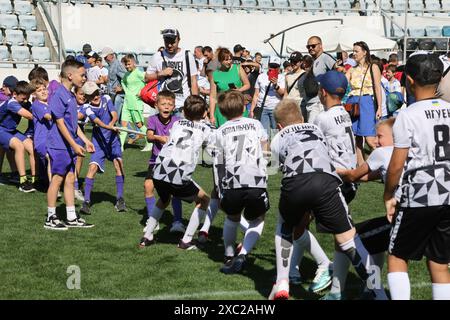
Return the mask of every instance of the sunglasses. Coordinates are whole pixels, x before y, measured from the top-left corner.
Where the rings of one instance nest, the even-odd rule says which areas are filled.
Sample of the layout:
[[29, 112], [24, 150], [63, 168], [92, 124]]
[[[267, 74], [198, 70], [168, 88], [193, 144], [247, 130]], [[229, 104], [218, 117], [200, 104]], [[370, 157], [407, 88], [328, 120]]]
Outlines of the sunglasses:
[[306, 45], [307, 50], [308, 49], [312, 49], [310, 48], [315, 49], [316, 46], [320, 44], [321, 43], [317, 43], [317, 44]]

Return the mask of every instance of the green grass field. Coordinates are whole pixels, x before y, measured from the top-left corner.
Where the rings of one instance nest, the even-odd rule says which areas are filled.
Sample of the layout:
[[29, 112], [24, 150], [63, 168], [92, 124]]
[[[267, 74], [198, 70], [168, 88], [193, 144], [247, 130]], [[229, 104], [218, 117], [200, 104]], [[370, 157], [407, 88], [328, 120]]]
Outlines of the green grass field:
[[[97, 175], [92, 196], [92, 216], [86, 216], [87, 221], [96, 225], [93, 229], [60, 231], [50, 231], [43, 228], [46, 212], [46, 194], [37, 192], [30, 194], [20, 193], [14, 185], [0, 185], [2, 201], [0, 224], [2, 230], [0, 237], [0, 299], [223, 299], [250, 300], [267, 298], [272, 286], [272, 278], [275, 274], [274, 235], [279, 195], [280, 175], [270, 176], [268, 188], [271, 204], [262, 236], [250, 257], [248, 267], [242, 275], [224, 275], [219, 272], [223, 257], [222, 229], [224, 214], [220, 213], [211, 229], [210, 242], [205, 251], [184, 251], [175, 247], [181, 235], [168, 233], [173, 218], [170, 212], [166, 212], [161, 219], [161, 229], [156, 235], [157, 245], [140, 250], [137, 245], [142, 233], [141, 220], [146, 213], [143, 192], [143, 184], [150, 153], [142, 153], [139, 148], [130, 147], [125, 150], [124, 159], [126, 173], [125, 188], [125, 198], [129, 211], [121, 215], [114, 210], [115, 194], [114, 170], [111, 163], [107, 164], [106, 174]], [[361, 186], [351, 208], [356, 222], [381, 215], [383, 211], [382, 195], [383, 185], [377, 181]], [[431, 299], [431, 288], [424, 261], [410, 264], [410, 275], [413, 299]], [[68, 290], [66, 283], [70, 275], [66, 271], [72, 265], [79, 266], [81, 273], [81, 290]], [[199, 166], [193, 178], [207, 191], [212, 190], [211, 170]], [[314, 276], [316, 265], [308, 255], [302, 260], [301, 271], [303, 278], [311, 282]], [[306, 290], [310, 283], [305, 283], [303, 287], [291, 287], [292, 299], [319, 299], [320, 295], [310, 294]], [[360, 283], [353, 270], [346, 281], [350, 299], [358, 297]], [[331, 260], [333, 249], [333, 241], [330, 235], [316, 234]], [[183, 217], [186, 225], [194, 205], [183, 203]], [[65, 215], [65, 205], [59, 201], [57, 211]], [[82, 176], [86, 173], [88, 157], [84, 164]], [[9, 170], [5, 159], [4, 172]], [[386, 282], [385, 271], [382, 281]], [[77, 201], [77, 209], [82, 205]]]

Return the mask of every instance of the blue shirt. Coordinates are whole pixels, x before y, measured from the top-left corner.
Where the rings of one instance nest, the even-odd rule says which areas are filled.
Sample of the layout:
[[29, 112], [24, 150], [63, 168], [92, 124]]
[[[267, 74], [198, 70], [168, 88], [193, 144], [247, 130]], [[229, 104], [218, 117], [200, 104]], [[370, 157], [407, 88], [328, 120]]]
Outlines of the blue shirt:
[[16, 130], [19, 123], [22, 117], [18, 113], [22, 106], [16, 99], [12, 98], [0, 105], [0, 128], [7, 131], [12, 132]]
[[44, 145], [48, 142], [47, 141], [48, 133], [51, 127], [52, 121], [44, 118], [46, 114], [50, 114], [50, 109], [48, 105], [37, 100], [34, 100], [32, 107], [32, 111], [34, 127], [34, 136], [33, 141], [35, 146]]
[[[111, 99], [108, 95], [101, 95], [101, 101], [99, 106], [94, 106], [90, 104], [85, 105], [83, 113], [87, 115], [92, 123], [97, 118], [105, 124], [109, 124], [112, 120], [112, 112], [117, 112], [115, 107]], [[118, 136], [116, 132], [103, 128], [96, 126], [93, 128], [92, 135], [93, 143], [99, 146], [109, 145], [115, 141], [113, 140], [118, 140]]]
[[76, 139], [78, 126], [77, 121], [77, 104], [76, 99], [73, 93], [66, 89], [67, 88], [61, 84], [49, 100], [49, 105], [53, 121], [49, 133], [47, 143], [47, 147], [51, 149], [57, 149], [62, 150], [69, 149], [70, 147], [69, 143], [65, 140], [59, 131], [56, 122], [59, 119], [63, 119], [66, 126], [73, 139]]
[[84, 64], [84, 68], [87, 69], [91, 68], [91, 66], [88, 62], [88, 59], [83, 55], [77, 55], [75, 59], [80, 62]]

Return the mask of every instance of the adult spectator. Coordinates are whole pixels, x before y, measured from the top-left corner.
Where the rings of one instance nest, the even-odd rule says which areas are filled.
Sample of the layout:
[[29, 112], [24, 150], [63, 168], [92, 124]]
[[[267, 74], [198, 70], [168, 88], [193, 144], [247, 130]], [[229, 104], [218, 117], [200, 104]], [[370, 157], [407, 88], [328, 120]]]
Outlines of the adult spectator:
[[221, 113], [216, 103], [219, 94], [229, 90], [235, 90], [243, 92], [250, 88], [249, 80], [245, 72], [241, 66], [233, 63], [233, 57], [231, 52], [226, 48], [221, 48], [217, 54], [220, 65], [219, 69], [213, 72], [212, 80], [210, 83], [211, 87], [210, 94], [210, 122], [217, 127], [218, 127], [225, 123], [227, 120]]
[[198, 63], [198, 71], [199, 71], [201, 76], [205, 76], [204, 63], [205, 59], [203, 55], [203, 47], [201, 46], [196, 46], [194, 50], [194, 55], [195, 59]]
[[279, 57], [270, 58], [269, 65], [269, 69], [267, 73], [262, 73], [259, 75], [255, 85], [255, 90], [250, 112], [250, 117], [255, 117], [255, 107], [262, 108], [260, 120], [264, 128], [270, 133], [269, 129], [276, 130], [276, 122], [273, 113], [273, 111], [278, 103], [282, 100], [285, 92], [285, 84], [286, 84], [284, 75], [280, 71], [281, 61]]
[[252, 58], [250, 54], [250, 51], [246, 49], [244, 49], [241, 57], [247, 61], [248, 60], [252, 60]]
[[359, 103], [360, 117], [352, 119], [352, 127], [356, 140], [357, 154], [358, 164], [363, 163], [364, 159], [363, 154], [364, 140], [372, 149], [376, 148], [375, 138], [376, 134], [375, 127], [376, 121], [381, 118], [382, 114], [381, 72], [378, 66], [372, 63], [371, 59], [370, 50], [368, 46], [364, 41], [354, 43], [354, 49], [353, 47], [354, 58], [358, 65], [348, 70], [346, 74], [351, 89], [347, 103]]
[[329, 53], [323, 51], [322, 42], [321, 38], [317, 36], [311, 36], [308, 40], [306, 47], [309, 53], [314, 61], [312, 69], [315, 77], [324, 74], [328, 71], [335, 69], [336, 61]]
[[291, 72], [286, 73], [285, 78], [286, 81], [284, 97], [295, 100], [298, 104], [299, 107], [303, 96], [301, 94], [299, 90], [298, 83], [301, 78], [305, 76], [305, 70], [302, 69], [303, 56], [300, 52], [296, 51], [290, 54], [289, 60], [291, 67]]
[[234, 46], [233, 51], [234, 52], [233, 59], [233, 63], [236, 64], [241, 64], [239, 63], [245, 62], [245, 60], [242, 56], [245, 49], [246, 48], [239, 44], [238, 44]]
[[146, 72], [145, 78], [146, 82], [152, 81], [157, 79], [162, 82], [161, 90], [167, 90], [174, 93], [176, 97], [175, 106], [175, 115], [182, 116], [181, 112], [185, 99], [190, 95], [198, 95], [197, 70], [194, 57], [190, 52], [179, 47], [180, 38], [180, 34], [177, 29], [169, 28], [161, 31], [164, 41], [165, 49], [159, 53], [155, 54], [152, 58]]
[[127, 71], [122, 63], [117, 60], [115, 53], [113, 49], [109, 47], [104, 47], [101, 52], [101, 56], [107, 63], [109, 65], [109, 69], [107, 85], [107, 92], [113, 100], [115, 107], [118, 113], [120, 120], [121, 112], [124, 100], [124, 92], [121, 86], [121, 81]]
[[75, 59], [80, 62], [84, 64], [84, 68], [87, 69], [88, 69], [92, 66], [91, 65], [88, 61], [88, 57], [87, 56], [91, 51], [92, 53], [92, 48], [90, 44], [84, 44], [82, 48], [82, 54], [78, 55]]
[[211, 83], [212, 79], [212, 73], [218, 69], [220, 68], [220, 64], [217, 58], [214, 53], [213, 49], [209, 46], [205, 46], [203, 49], [203, 55], [205, 59], [204, 62], [205, 66], [206, 65], [205, 69], [206, 77], [207, 77], [209, 82]]
[[292, 72], [292, 67], [291, 63], [287, 60], [283, 62], [283, 70], [282, 70], [285, 75], [291, 72]]
[[444, 67], [443, 72], [443, 76], [438, 88], [437, 92], [437, 96], [450, 103], [450, 53], [447, 53], [447, 55], [441, 55], [440, 58], [443, 63]]

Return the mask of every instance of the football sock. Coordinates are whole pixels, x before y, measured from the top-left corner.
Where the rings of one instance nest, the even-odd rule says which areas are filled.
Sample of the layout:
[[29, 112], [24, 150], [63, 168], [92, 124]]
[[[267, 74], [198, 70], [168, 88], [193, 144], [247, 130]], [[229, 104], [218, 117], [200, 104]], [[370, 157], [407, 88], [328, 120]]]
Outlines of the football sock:
[[85, 195], [84, 193], [85, 200], [86, 202], [90, 202], [91, 198], [90, 200], [91, 191], [93, 187], [94, 183], [94, 180], [95, 179], [86, 177], [85, 180]]
[[69, 221], [77, 219], [76, 211], [75, 210], [75, 206], [66, 206], [67, 220], [69, 220]]
[[450, 283], [432, 283], [432, 294], [433, 300], [450, 300]]
[[143, 236], [149, 240], [153, 240], [153, 233], [156, 226], [164, 211], [164, 210], [159, 208], [155, 205], [151, 213], [147, 223], [147, 229], [145, 235]]
[[56, 208], [54, 207], [48, 207], [48, 218], [52, 217], [51, 216], [56, 214]]
[[124, 131], [120, 131], [119, 135], [122, 151], [124, 148], [125, 143], [128, 133]]
[[[356, 271], [359, 276], [371, 290], [375, 296], [376, 300], [387, 300], [387, 297], [381, 282], [381, 274], [375, 274], [376, 279], [372, 276], [368, 276], [373, 273], [372, 270], [374, 264], [372, 258], [367, 251], [361, 241], [357, 234], [353, 239], [351, 239], [346, 242], [339, 245], [341, 249], [347, 256], [350, 260]], [[370, 284], [368, 280], [372, 282]], [[372, 283], [373, 280], [376, 283]]]
[[346, 279], [348, 274], [348, 270], [350, 265], [350, 261], [347, 256], [343, 253], [335, 250], [333, 261], [333, 271], [332, 284], [331, 288], [330, 293], [335, 294], [340, 294], [344, 291], [345, 287]]
[[275, 243], [276, 259], [277, 273], [277, 277], [276, 284], [283, 280], [289, 281], [289, 274], [290, 262], [292, 254], [293, 248], [292, 244], [293, 240], [292, 233], [293, 230], [287, 226], [284, 222], [283, 218], [279, 215], [278, 222], [276, 228]]
[[174, 217], [174, 222], [178, 222], [182, 223], [182, 203], [180, 199], [178, 198], [172, 197], [171, 203]]
[[393, 300], [410, 300], [410, 289], [411, 291], [409, 278], [407, 272], [391, 272], [387, 275], [391, 298]]
[[219, 200], [217, 199], [211, 198], [205, 219], [205, 220], [202, 227], [200, 231], [202, 231], [208, 233], [211, 225], [219, 209]]
[[22, 184], [26, 182], [27, 181], [27, 177], [25, 174], [24, 176], [20, 176], [19, 181], [20, 184]]
[[309, 251], [316, 262], [320, 268], [324, 268], [325, 269], [329, 267], [330, 261], [315, 237], [309, 230], [305, 230], [305, 231], [300, 238], [296, 240], [298, 246], [299, 262], [302, 258], [305, 250]]
[[292, 254], [291, 258], [289, 274], [290, 277], [296, 277], [300, 276], [299, 267], [300, 264], [303, 257], [304, 252], [305, 251], [300, 248], [299, 243], [298, 244], [300, 238], [298, 239], [293, 240]]
[[229, 257], [233, 257], [235, 252], [234, 248], [237, 234], [237, 227], [239, 226], [239, 222], [235, 222], [226, 217], [224, 222], [223, 233], [225, 256]]
[[250, 222], [249, 223], [249, 227], [248, 227], [243, 240], [243, 243], [241, 251], [237, 254], [242, 254], [247, 255], [253, 248], [260, 237], [263, 230], [264, 224], [264, 220], [258, 219], [256, 219]]
[[186, 227], [186, 231], [182, 239], [183, 243], [190, 243], [192, 239], [195, 234], [196, 231], [199, 226], [201, 220], [203, 220], [206, 214], [205, 210], [199, 208], [195, 208], [192, 213], [188, 226]]
[[156, 202], [155, 197], [146, 197], [145, 199], [147, 212], [148, 218], [151, 216], [151, 213]]
[[122, 198], [123, 198], [124, 184], [124, 176], [117, 176], [115, 177], [116, 185], [117, 195], [117, 199]]
[[240, 221], [240, 226], [241, 230], [245, 233], [248, 227], [249, 227], [249, 223], [242, 215]]

